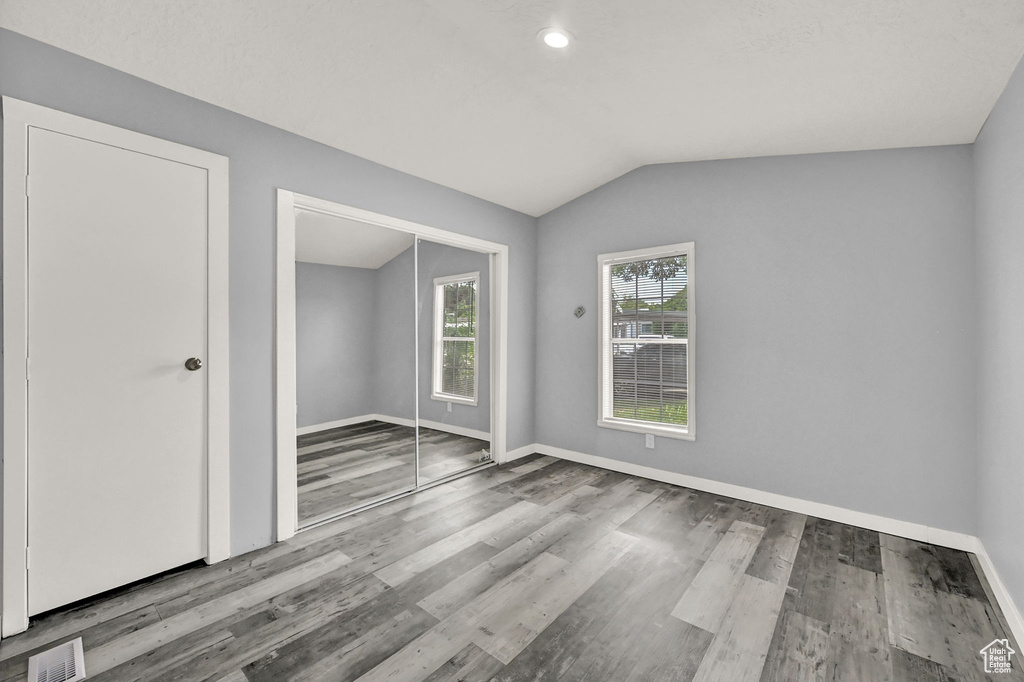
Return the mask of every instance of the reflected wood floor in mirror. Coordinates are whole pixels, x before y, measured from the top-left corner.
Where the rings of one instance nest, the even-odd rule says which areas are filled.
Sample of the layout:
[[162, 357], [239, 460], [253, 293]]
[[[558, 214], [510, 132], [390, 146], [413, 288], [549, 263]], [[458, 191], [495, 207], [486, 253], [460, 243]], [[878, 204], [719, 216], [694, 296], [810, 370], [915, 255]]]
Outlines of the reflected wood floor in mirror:
[[[974, 555], [743, 501], [545, 457], [533, 456], [456, 480], [301, 533], [288, 540], [214, 565], [176, 572], [34, 620], [31, 629], [0, 644], [0, 681], [22, 682], [31, 652], [82, 635], [89, 682], [200, 680], [213, 682], [358, 681], [634, 682], [667, 681], [791, 682], [827, 680], [857, 682], [984, 681], [978, 650], [1010, 632]], [[1024, 679], [1014, 658], [1014, 672], [999, 679]]]
[[[415, 428], [377, 421], [368, 421], [304, 435], [298, 438], [298, 515], [300, 527], [413, 487], [415, 480]], [[480, 465], [483, 450], [490, 451], [490, 444], [486, 441], [420, 427], [421, 484]]]

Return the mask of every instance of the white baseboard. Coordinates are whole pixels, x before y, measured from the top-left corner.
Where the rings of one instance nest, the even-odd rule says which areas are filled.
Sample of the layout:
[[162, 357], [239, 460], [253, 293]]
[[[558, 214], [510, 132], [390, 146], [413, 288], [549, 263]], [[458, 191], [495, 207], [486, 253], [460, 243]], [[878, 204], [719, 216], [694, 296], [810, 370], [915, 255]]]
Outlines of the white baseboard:
[[387, 423], [410, 427], [415, 427], [415, 420], [410, 418], [393, 417], [393, 416], [378, 414], [370, 414], [370, 419]]
[[974, 552], [979, 544], [976, 536], [930, 527], [920, 524], [896, 520], [890, 518], [745, 487], [692, 476], [539, 444], [536, 451], [543, 454], [659, 481], [753, 502], [786, 510], [826, 519], [920, 541], [966, 551]]
[[[371, 421], [378, 421], [411, 427], [415, 425], [415, 420], [411, 419], [373, 413], [297, 428], [296, 434], [300, 436], [325, 430]], [[472, 438], [489, 441], [491, 437], [490, 433], [482, 431], [434, 421], [420, 419], [419, 423], [423, 427]]]
[[429, 420], [420, 419], [419, 424], [423, 427], [472, 438], [487, 441], [491, 441], [491, 434], [487, 432]]
[[370, 421], [379, 421], [406, 426], [414, 426], [414, 420], [377, 414], [368, 414], [297, 428], [295, 433], [299, 436], [326, 430], [360, 423]]
[[363, 415], [354, 417], [301, 427], [296, 428], [296, 434], [300, 436], [321, 431], [359, 423], [371, 420], [373, 415]]
[[506, 464], [529, 455], [540, 452], [540, 445], [535, 443], [509, 451], [507, 451], [503, 460], [500, 464]]
[[996, 599], [1005, 617], [1017, 644], [1024, 642], [1024, 620], [1013, 599], [1000, 577], [998, 572], [979, 537], [975, 553], [987, 578]]

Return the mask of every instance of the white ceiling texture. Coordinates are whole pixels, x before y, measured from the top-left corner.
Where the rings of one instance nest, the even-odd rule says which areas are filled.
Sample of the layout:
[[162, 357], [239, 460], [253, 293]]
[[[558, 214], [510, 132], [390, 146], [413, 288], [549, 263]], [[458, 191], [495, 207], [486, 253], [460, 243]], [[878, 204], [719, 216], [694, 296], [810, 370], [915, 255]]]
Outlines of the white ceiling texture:
[[[1024, 1], [1012, 0], [83, 0], [0, 0], [0, 25], [156, 83], [380, 163], [532, 215], [540, 215], [636, 167], [652, 163], [973, 142], [1024, 49]], [[564, 26], [576, 39], [564, 52], [545, 47], [536, 35], [547, 26]]]

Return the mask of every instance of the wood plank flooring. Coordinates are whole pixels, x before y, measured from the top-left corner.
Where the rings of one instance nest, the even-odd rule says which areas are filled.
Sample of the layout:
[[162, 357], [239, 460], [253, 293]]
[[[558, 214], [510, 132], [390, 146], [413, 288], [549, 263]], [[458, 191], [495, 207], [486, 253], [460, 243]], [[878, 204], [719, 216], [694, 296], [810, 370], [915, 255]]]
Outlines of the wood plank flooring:
[[[27, 632], [0, 642], [0, 681], [24, 681], [29, 654], [82, 635], [90, 680], [197, 680], [251, 682], [302, 680], [565, 681], [727, 680], [731, 682], [984, 680], [979, 649], [1010, 633], [972, 555], [763, 506], [534, 455], [503, 467], [496, 467], [306, 531], [289, 540], [218, 564], [175, 572], [36, 619]], [[1002, 679], [1024, 680], [1015, 659], [1015, 672]]]
[[[298, 519], [301, 527], [413, 487], [415, 483], [415, 428], [376, 421], [369, 421], [300, 436], [298, 440]], [[479, 465], [482, 451], [490, 449], [489, 442], [420, 427], [420, 444], [421, 482], [429, 482]]]

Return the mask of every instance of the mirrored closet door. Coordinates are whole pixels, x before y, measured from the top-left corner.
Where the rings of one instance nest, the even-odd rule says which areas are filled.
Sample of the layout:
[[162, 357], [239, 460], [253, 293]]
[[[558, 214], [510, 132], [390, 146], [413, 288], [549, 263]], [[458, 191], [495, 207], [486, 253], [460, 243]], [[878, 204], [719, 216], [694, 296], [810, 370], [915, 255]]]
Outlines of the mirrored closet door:
[[301, 210], [296, 214], [296, 331], [298, 522], [300, 528], [416, 487], [416, 444], [415, 247], [413, 235], [372, 225]]
[[295, 264], [297, 528], [308, 527], [418, 489], [443, 482], [491, 464], [491, 255], [419, 238], [413, 233], [299, 208], [295, 216]]
[[489, 255], [452, 246], [419, 239], [417, 243], [419, 316], [419, 414], [420, 474], [421, 482], [437, 481], [489, 462], [491, 445], [490, 382], [490, 278]]

